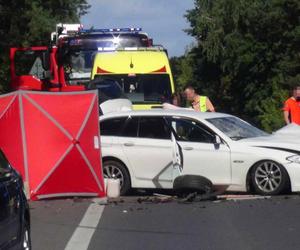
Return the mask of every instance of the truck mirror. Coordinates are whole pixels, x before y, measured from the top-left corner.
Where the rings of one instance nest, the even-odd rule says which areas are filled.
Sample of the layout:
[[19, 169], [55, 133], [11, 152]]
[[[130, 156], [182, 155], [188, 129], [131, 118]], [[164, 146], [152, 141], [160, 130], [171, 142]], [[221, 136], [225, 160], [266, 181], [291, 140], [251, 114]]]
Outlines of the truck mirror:
[[52, 72], [49, 70], [45, 70], [43, 73], [43, 78], [46, 79], [51, 79], [52, 77]]
[[50, 69], [50, 56], [48, 51], [46, 51], [42, 53], [42, 63], [43, 67], [45, 70], [46, 71]]

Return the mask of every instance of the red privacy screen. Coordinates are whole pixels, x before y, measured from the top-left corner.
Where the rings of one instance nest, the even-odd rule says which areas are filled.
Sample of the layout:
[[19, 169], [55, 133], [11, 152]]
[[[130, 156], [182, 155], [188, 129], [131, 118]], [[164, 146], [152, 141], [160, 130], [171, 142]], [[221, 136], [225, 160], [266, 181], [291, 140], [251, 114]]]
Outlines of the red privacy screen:
[[0, 146], [14, 168], [19, 171], [23, 178], [29, 197], [33, 200], [45, 198], [68, 196], [96, 196], [101, 197], [105, 196], [101, 161], [97, 91], [91, 91], [56, 93], [26, 91], [19, 91], [0, 96]]

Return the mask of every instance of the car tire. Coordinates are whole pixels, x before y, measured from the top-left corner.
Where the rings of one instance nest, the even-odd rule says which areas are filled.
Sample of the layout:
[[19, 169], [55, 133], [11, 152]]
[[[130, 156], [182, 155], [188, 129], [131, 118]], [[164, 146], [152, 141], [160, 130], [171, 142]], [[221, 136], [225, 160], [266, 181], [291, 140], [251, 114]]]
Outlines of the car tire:
[[280, 164], [274, 161], [266, 160], [267, 161], [262, 161], [256, 164], [253, 168], [251, 172], [251, 180], [255, 193], [262, 195], [278, 195], [283, 193], [289, 189], [290, 182], [288, 174], [285, 168]]
[[211, 181], [208, 179], [202, 176], [190, 175], [181, 175], [183, 176], [179, 176], [174, 180], [173, 187], [176, 192], [184, 195], [188, 193], [196, 192], [200, 194], [205, 194], [212, 193], [213, 189], [213, 185]]
[[23, 232], [21, 240], [21, 248], [19, 249], [24, 250], [30, 250], [32, 249], [31, 240], [30, 228], [28, 224], [28, 222], [23, 222], [25, 223], [24, 226]]
[[104, 161], [103, 166], [104, 179], [105, 178], [116, 178], [120, 179], [120, 185], [121, 183], [120, 190], [120, 195], [124, 195], [128, 194], [131, 188], [131, 181], [129, 173], [125, 165], [117, 161], [113, 160], [107, 160], [109, 161]]

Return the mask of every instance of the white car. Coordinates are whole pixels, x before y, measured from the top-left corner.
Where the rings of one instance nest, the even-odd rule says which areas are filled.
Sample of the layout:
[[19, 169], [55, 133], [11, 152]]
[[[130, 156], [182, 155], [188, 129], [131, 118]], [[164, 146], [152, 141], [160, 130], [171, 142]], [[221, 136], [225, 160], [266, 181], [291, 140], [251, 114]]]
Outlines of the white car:
[[276, 195], [288, 190], [295, 192], [300, 191], [300, 142], [293, 136], [285, 136], [281, 134], [270, 135], [254, 127], [248, 123], [234, 116], [218, 113], [203, 113], [185, 110], [149, 110], [141, 111], [115, 112], [100, 116], [100, 124], [101, 144], [104, 176], [108, 178], [120, 178], [121, 184], [121, 193], [125, 194], [131, 188], [162, 188], [171, 189], [175, 179], [179, 176], [203, 176], [210, 180], [216, 188], [222, 187], [230, 191], [252, 191], [264, 195]]

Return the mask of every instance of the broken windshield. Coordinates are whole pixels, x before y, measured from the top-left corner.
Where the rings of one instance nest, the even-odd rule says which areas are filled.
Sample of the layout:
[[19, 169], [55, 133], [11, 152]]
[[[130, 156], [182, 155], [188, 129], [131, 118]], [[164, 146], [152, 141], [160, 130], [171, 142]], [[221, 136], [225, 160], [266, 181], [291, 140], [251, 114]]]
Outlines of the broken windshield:
[[214, 125], [217, 128], [233, 140], [238, 140], [248, 138], [258, 137], [262, 136], [266, 136], [269, 135], [265, 132], [259, 129], [240, 119], [236, 117], [218, 117], [220, 118], [215, 118], [207, 119], [207, 121]]

